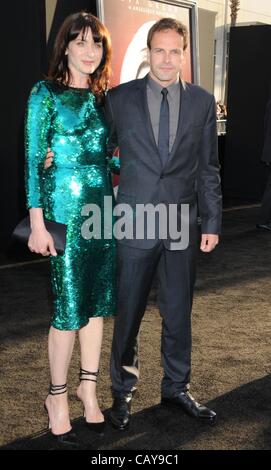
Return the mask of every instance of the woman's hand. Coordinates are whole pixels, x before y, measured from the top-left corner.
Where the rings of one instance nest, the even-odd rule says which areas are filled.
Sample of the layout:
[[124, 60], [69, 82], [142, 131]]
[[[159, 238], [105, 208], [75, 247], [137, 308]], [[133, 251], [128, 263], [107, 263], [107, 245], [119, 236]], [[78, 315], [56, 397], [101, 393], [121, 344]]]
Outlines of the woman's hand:
[[54, 246], [54, 241], [50, 233], [44, 228], [38, 228], [32, 230], [29, 238], [28, 245], [30, 251], [36, 253], [44, 255], [42, 256], [47, 256], [51, 255], [53, 256], [57, 256], [57, 253]]
[[31, 227], [31, 233], [28, 242], [28, 246], [31, 252], [37, 253], [46, 256], [52, 255], [53, 256], [58, 256], [54, 246], [54, 241], [51, 235], [47, 230], [44, 223], [43, 212], [42, 208], [31, 208], [29, 211], [30, 215]]

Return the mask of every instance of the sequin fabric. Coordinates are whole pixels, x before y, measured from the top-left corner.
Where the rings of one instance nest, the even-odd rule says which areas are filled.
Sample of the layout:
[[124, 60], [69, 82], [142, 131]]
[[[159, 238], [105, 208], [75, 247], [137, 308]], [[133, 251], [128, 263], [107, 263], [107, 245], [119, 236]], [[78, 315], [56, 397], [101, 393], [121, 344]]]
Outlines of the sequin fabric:
[[[25, 133], [26, 153], [26, 188], [28, 208], [42, 207], [47, 219], [67, 224], [67, 241], [64, 255], [50, 258], [52, 287], [55, 298], [54, 309], [51, 325], [60, 330], [73, 330], [81, 328], [88, 323], [90, 317], [107, 317], [115, 314], [116, 306], [116, 248], [114, 238], [108, 239], [104, 236], [104, 196], [113, 196], [111, 177], [106, 156], [107, 127], [104, 120], [102, 108], [97, 106], [95, 99], [90, 90], [67, 87], [48, 81], [41, 81], [34, 86], [30, 94], [27, 107]], [[86, 221], [86, 216], [81, 214], [82, 208], [87, 204], [94, 204], [101, 209], [101, 238], [84, 238], [81, 233], [82, 224]], [[48, 146], [55, 154], [53, 163], [49, 169], [44, 170], [44, 160]], [[108, 217], [112, 217], [111, 211]]]

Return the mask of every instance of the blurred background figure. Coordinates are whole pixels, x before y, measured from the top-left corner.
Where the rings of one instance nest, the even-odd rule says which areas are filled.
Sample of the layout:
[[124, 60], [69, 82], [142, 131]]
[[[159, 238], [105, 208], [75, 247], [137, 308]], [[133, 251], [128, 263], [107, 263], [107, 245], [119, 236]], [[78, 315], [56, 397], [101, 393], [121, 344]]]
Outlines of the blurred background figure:
[[226, 105], [224, 104], [220, 101], [219, 101], [216, 103], [217, 107], [217, 118], [218, 120], [222, 119], [226, 119], [227, 115]]
[[216, 106], [217, 126], [217, 131], [218, 135], [224, 135], [227, 133], [226, 132], [227, 112], [225, 104], [224, 105], [221, 101], [217, 101]]

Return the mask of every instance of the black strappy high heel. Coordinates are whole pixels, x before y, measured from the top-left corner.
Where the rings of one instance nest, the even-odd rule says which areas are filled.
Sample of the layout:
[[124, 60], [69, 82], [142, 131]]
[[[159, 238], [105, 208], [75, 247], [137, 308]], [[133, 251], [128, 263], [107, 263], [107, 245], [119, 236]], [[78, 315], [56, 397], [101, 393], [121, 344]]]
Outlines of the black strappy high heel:
[[[105, 421], [99, 422], [89, 422], [86, 420], [84, 404], [83, 406], [83, 415], [85, 419], [85, 424], [88, 428], [89, 430], [102, 434], [105, 428]], [[88, 381], [97, 382], [97, 378], [99, 373], [99, 369], [97, 372], [90, 372], [81, 368], [80, 369], [79, 380], [82, 381]], [[87, 376], [92, 376], [95, 378], [87, 378]]]
[[[78, 446], [77, 436], [76, 435], [72, 429], [71, 430], [65, 433], [57, 435], [52, 433], [52, 430], [51, 434], [56, 441], [62, 444]], [[54, 385], [50, 382], [49, 394], [53, 396], [56, 395], [67, 393], [67, 384], [61, 385]], [[51, 430], [51, 425], [48, 410], [45, 402], [44, 404], [44, 408], [48, 416], [48, 428]]]

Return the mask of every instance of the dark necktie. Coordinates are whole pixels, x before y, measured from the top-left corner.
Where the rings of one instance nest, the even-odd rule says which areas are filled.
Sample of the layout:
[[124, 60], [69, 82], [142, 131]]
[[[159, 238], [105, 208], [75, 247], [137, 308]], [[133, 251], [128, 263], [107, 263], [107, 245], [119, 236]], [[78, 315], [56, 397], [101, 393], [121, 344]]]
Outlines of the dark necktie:
[[159, 127], [158, 138], [158, 148], [159, 152], [163, 165], [165, 165], [168, 159], [169, 155], [169, 106], [167, 98], [168, 91], [167, 88], [162, 88], [161, 92], [163, 96], [160, 109]]

